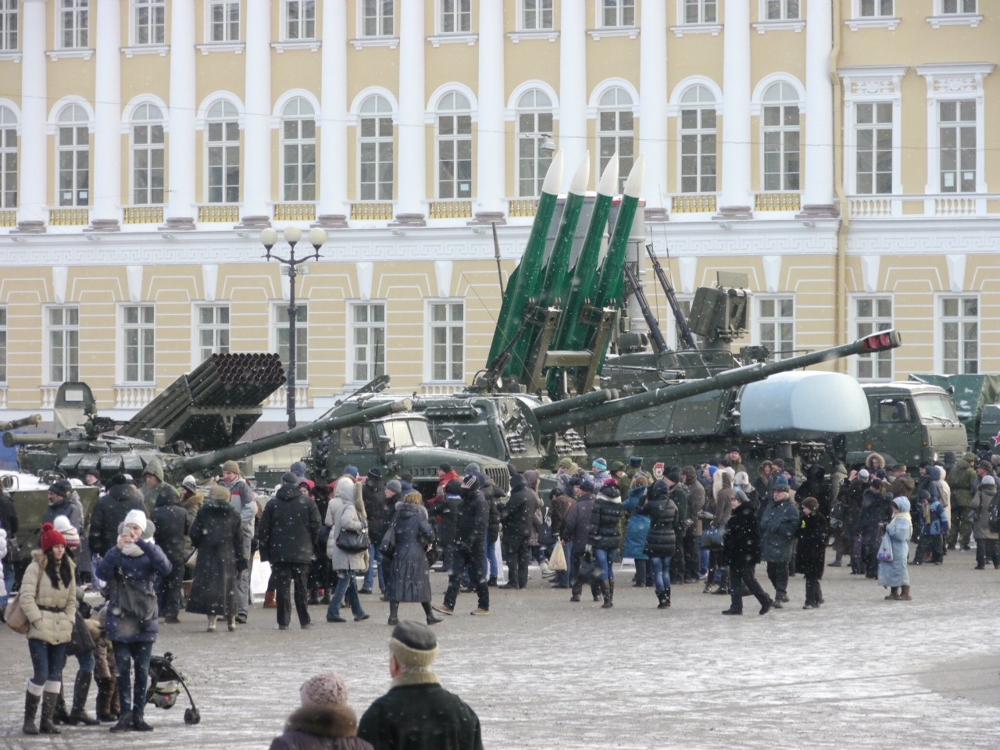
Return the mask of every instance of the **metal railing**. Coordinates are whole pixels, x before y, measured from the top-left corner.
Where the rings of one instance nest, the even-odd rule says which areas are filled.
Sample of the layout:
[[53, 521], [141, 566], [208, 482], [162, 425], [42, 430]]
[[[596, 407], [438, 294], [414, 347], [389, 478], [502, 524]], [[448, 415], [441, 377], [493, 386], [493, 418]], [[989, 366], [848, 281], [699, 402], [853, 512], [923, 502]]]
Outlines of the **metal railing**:
[[0, 212], [0, 227], [9, 228], [17, 226], [17, 209], [2, 209]]
[[448, 200], [446, 201], [432, 201], [429, 205], [429, 218], [434, 219], [460, 219], [472, 217], [472, 200]]
[[239, 204], [204, 204], [198, 206], [198, 222], [211, 223], [238, 223], [240, 219]]
[[526, 217], [534, 217], [536, 213], [538, 198], [510, 198], [508, 201], [508, 216], [513, 218]]
[[162, 224], [164, 220], [164, 205], [133, 205], [131, 206], [125, 206], [123, 210], [123, 224], [129, 225], [134, 224]]
[[708, 194], [677, 194], [672, 197], [671, 204], [671, 213], [715, 213], [717, 210], [717, 196], [713, 193]]
[[316, 217], [316, 204], [313, 202], [287, 202], [274, 204], [274, 221], [313, 221]]
[[74, 208], [51, 208], [49, 211], [49, 226], [83, 226], [89, 224], [89, 207], [78, 207]]
[[391, 221], [394, 217], [394, 206], [392, 202], [360, 201], [351, 204], [350, 215], [350, 220], [369, 221]]
[[755, 199], [755, 211], [799, 211], [801, 198], [799, 193], [771, 192], [765, 192], [761, 193], [757, 193]]

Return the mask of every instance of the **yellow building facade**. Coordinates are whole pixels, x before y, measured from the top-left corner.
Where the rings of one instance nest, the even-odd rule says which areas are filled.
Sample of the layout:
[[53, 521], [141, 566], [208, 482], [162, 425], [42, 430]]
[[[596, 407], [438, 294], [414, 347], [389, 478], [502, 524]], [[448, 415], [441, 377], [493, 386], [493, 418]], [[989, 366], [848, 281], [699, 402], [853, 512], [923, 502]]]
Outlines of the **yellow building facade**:
[[[320, 226], [329, 233], [318, 260], [300, 267], [297, 386], [300, 420], [308, 420], [377, 374], [387, 372], [397, 393], [453, 392], [484, 366], [501, 300], [491, 226], [497, 224], [503, 277], [513, 270], [526, 243], [538, 190], [555, 147], [564, 152], [567, 179], [589, 152], [592, 188], [611, 154], [619, 153], [623, 179], [638, 153], [645, 154], [645, 232], [684, 302], [722, 271], [746, 272], [754, 298], [746, 343], [766, 344], [779, 356], [826, 347], [890, 325], [903, 332], [904, 346], [890, 355], [838, 364], [863, 380], [905, 379], [912, 372], [1000, 372], [1000, 46], [1000, 10], [990, 0], [103, 0], [0, 0], [0, 407], [15, 416], [50, 409], [57, 385], [72, 378], [89, 382], [104, 413], [125, 419], [212, 351], [278, 351], [287, 358], [288, 276], [264, 257], [260, 229]], [[644, 287], [672, 343], [674, 326], [651, 272], [643, 267]], [[285, 396], [279, 391], [267, 404], [265, 421], [281, 422]], [[295, 252], [313, 252], [303, 237]]]

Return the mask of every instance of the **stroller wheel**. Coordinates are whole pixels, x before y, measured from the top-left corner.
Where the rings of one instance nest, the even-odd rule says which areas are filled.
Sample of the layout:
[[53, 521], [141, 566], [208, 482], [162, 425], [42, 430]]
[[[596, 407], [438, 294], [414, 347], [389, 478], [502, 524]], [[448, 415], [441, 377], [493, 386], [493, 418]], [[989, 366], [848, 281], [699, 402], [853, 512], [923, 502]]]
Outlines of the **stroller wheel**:
[[187, 708], [184, 713], [184, 720], [186, 725], [197, 725], [200, 721], [200, 714], [197, 708]]

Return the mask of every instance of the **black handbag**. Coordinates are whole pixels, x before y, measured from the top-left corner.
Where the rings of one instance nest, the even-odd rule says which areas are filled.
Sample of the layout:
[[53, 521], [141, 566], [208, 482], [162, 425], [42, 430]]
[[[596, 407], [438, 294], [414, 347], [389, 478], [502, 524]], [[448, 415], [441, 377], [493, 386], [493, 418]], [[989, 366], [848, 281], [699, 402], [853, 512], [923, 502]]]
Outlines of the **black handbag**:
[[155, 594], [140, 584], [125, 576], [119, 568], [119, 577], [116, 589], [116, 601], [110, 612], [115, 616], [136, 621], [141, 625], [148, 624], [155, 616], [157, 603]]
[[581, 564], [576, 575], [577, 582], [583, 585], [599, 581], [603, 572], [601, 567], [591, 553], [585, 553], [582, 558]]
[[67, 655], [76, 656], [92, 652], [96, 649], [96, 645], [87, 626], [79, 610], [76, 615], [70, 643], [67, 646]]
[[392, 523], [379, 544], [379, 551], [383, 558], [392, 558], [395, 553], [396, 542], [395, 537], [395, 523]]
[[343, 551], [356, 554], [369, 550], [371, 543], [366, 527], [359, 530], [351, 530], [342, 528], [336, 539], [336, 546]]

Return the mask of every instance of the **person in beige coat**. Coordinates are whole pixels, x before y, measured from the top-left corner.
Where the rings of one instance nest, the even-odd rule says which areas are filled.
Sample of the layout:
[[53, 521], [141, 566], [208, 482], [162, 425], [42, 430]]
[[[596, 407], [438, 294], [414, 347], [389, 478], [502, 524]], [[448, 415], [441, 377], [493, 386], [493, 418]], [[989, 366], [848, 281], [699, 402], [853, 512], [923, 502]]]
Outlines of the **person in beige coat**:
[[[41, 549], [32, 552], [32, 560], [24, 574], [20, 591], [21, 607], [30, 625], [27, 637], [34, 673], [27, 683], [23, 729], [23, 734], [61, 734], [53, 722], [53, 716], [61, 685], [60, 676], [65, 663], [67, 646], [71, 640], [77, 607], [74, 564], [66, 552], [66, 540], [50, 523], [44, 523], [40, 539]], [[35, 717], [40, 702], [42, 706], [39, 726], [35, 726]]]
[[337, 546], [337, 540], [343, 530], [358, 531], [367, 530], [366, 518], [362, 496], [357, 490], [354, 478], [346, 474], [337, 481], [333, 497], [328, 506], [324, 524], [331, 528], [327, 544], [327, 552], [332, 569], [337, 573], [338, 579], [326, 616], [328, 622], [342, 623], [347, 621], [339, 615], [340, 604], [345, 597], [352, 610], [355, 621], [359, 622], [370, 618], [361, 605], [356, 582], [356, 574], [366, 572], [368, 567], [368, 551], [348, 552]]

